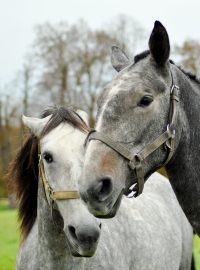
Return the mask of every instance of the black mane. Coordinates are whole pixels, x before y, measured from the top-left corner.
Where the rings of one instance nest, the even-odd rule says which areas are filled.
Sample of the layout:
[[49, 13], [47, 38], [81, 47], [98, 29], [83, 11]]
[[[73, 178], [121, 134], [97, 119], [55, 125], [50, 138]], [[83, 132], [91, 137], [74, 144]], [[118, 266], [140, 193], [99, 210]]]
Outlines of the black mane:
[[[199, 84], [200, 84], [200, 80], [197, 78], [195, 74], [193, 74], [190, 72], [185, 71], [182, 67], [178, 66], [170, 59], [170, 61], [169, 59], [170, 64], [176, 65], [179, 69], [182, 72], [190, 79], [194, 81]], [[150, 52], [151, 51], [147, 50], [139, 54], [137, 54], [134, 58], [134, 64], [135, 64], [140, 61], [147, 57], [149, 54], [150, 56]]]
[[[38, 147], [39, 139], [35, 135], [31, 134], [26, 140], [21, 148], [19, 149], [15, 158], [10, 165], [8, 176], [10, 190], [15, 193], [17, 198], [19, 210], [19, 216], [22, 239], [22, 241], [26, 238], [30, 231], [34, 223], [37, 216], [37, 202], [38, 180]], [[43, 118], [49, 115], [53, 115], [52, 116], [42, 132], [41, 137], [45, 136], [48, 133], [56, 127], [62, 122], [66, 122], [84, 132], [88, 132], [89, 128], [83, 120], [75, 111], [71, 109], [67, 109], [63, 107], [57, 108], [58, 107], [53, 107], [46, 110], [42, 113], [41, 118]]]
[[134, 58], [134, 64], [135, 64], [140, 61], [147, 57], [149, 54], [150, 56], [150, 52], [151, 51], [147, 50], [139, 54], [137, 54]]

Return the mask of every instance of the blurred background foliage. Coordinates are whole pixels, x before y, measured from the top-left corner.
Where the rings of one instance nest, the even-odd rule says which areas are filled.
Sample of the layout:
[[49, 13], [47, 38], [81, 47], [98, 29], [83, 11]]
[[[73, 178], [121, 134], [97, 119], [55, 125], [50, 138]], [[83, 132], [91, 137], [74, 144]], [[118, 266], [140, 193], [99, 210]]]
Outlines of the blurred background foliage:
[[[15, 155], [18, 148], [21, 146], [25, 132], [21, 120], [21, 115], [39, 116], [41, 111], [46, 107], [50, 105], [66, 105], [70, 104], [84, 110], [88, 113], [91, 127], [94, 125], [96, 112], [96, 101], [105, 84], [110, 81], [115, 73], [110, 63], [110, 54], [112, 45], [116, 45], [120, 47], [133, 59], [135, 52], [141, 52], [141, 48], [147, 47], [147, 42], [148, 38], [147, 33], [143, 26], [132, 18], [126, 15], [118, 15], [100, 28], [102, 29], [94, 29], [89, 26], [86, 21], [81, 19], [74, 24], [70, 24], [67, 22], [62, 22], [54, 24], [48, 23], [35, 26], [34, 39], [30, 48], [29, 48], [19, 71], [13, 75], [13, 80], [0, 87], [0, 205], [0, 251], [1, 270], [6, 270], [13, 269], [15, 262], [15, 258], [19, 240], [19, 233], [17, 227], [17, 213], [15, 209], [9, 210], [15, 207], [15, 199], [13, 195], [8, 192], [6, 175], [8, 170], [9, 163]], [[180, 47], [172, 44], [171, 53], [171, 58], [185, 69], [193, 73], [198, 76], [200, 75], [200, 42], [196, 40], [186, 40]], [[197, 269], [200, 269], [200, 240], [196, 237], [194, 240], [194, 252]], [[162, 167], [158, 172], [167, 175]]]
[[[22, 114], [34, 116], [38, 116], [43, 109], [49, 105], [65, 105], [70, 104], [84, 110], [89, 114], [90, 123], [93, 127], [96, 113], [96, 101], [105, 84], [109, 81], [115, 73], [110, 63], [110, 54], [112, 45], [116, 45], [122, 48], [133, 59], [135, 52], [141, 52], [141, 47], [147, 46], [147, 34], [143, 26], [132, 18], [126, 15], [117, 15], [99, 29], [93, 29], [82, 18], [73, 25], [67, 22], [51, 23], [47, 23], [35, 26], [34, 39], [26, 55], [19, 71], [13, 75], [13, 80], [0, 88], [0, 198], [4, 197], [8, 197], [13, 206], [12, 196], [8, 196], [6, 175], [9, 163], [22, 143], [24, 133], [21, 118]], [[195, 74], [199, 75], [200, 47], [200, 42], [195, 40], [187, 40], [180, 46], [172, 46], [172, 58], [178, 59], [178, 64]]]

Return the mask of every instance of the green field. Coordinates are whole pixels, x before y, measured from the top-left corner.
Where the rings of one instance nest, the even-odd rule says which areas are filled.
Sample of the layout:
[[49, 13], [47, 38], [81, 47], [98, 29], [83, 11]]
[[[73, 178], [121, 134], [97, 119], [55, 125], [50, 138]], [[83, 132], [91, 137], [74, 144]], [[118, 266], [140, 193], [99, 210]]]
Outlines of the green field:
[[200, 270], [200, 238], [196, 236], [194, 238], [193, 248], [193, 252], [195, 260], [195, 264], [196, 268], [194, 269]]
[[1, 200], [0, 203], [0, 270], [13, 270], [15, 267], [15, 262], [16, 254], [18, 247], [19, 239], [19, 235], [17, 221], [17, 211], [12, 209], [12, 210], [8, 208], [8, 205], [6, 200]]
[[[19, 234], [17, 222], [17, 212], [18, 211], [9, 209], [6, 200], [0, 200], [0, 270], [14, 270], [15, 268], [15, 263], [16, 253], [18, 248], [19, 238]], [[196, 235], [194, 238], [194, 250], [193, 248], [195, 258], [196, 270], [200, 270], [200, 239]]]

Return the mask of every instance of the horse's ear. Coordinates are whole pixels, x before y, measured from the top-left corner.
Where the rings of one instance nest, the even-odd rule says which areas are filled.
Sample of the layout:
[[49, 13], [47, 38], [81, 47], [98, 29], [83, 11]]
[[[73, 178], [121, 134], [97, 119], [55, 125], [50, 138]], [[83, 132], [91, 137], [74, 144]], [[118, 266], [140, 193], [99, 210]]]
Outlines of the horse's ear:
[[155, 21], [154, 27], [151, 34], [149, 41], [149, 48], [152, 56], [158, 65], [163, 66], [164, 66], [169, 57], [170, 51], [170, 45], [169, 38], [167, 32], [165, 28], [159, 21]]
[[76, 113], [83, 119], [85, 123], [89, 126], [89, 119], [88, 115], [85, 111], [79, 110], [77, 110]]
[[119, 72], [120, 71], [126, 67], [131, 64], [131, 63], [127, 56], [120, 48], [116, 46], [112, 46], [111, 60], [112, 66], [113, 66], [115, 70]]
[[32, 133], [38, 137], [41, 133], [43, 129], [49, 120], [50, 120], [51, 116], [51, 115], [48, 116], [44, 118], [37, 118], [31, 117], [27, 117], [23, 115], [22, 118], [22, 120], [25, 126], [26, 126], [30, 129]]

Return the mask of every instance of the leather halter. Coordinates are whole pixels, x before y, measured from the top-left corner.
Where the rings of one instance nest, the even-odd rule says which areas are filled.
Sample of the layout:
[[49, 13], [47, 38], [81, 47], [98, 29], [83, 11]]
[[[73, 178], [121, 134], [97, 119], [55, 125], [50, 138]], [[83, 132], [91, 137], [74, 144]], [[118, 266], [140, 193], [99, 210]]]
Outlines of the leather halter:
[[39, 149], [39, 162], [38, 166], [39, 172], [39, 177], [42, 181], [43, 186], [46, 199], [51, 209], [54, 205], [54, 202], [57, 200], [64, 200], [75, 199], [79, 199], [80, 197], [80, 195], [78, 191], [74, 190], [58, 191], [54, 191], [52, 187], [50, 185], [45, 175], [44, 168], [44, 167], [41, 154]]
[[[86, 139], [86, 143], [92, 140], [98, 140], [102, 142], [115, 151], [129, 162], [128, 164], [131, 170], [135, 171], [137, 180], [137, 192], [136, 196], [142, 193], [144, 186], [144, 182], [143, 161], [156, 150], [161, 146], [165, 144], [165, 148], [168, 152], [166, 160], [158, 167], [165, 166], [169, 162], [172, 157], [174, 152], [175, 142], [175, 127], [177, 120], [177, 104], [179, 101], [179, 87], [173, 83], [173, 75], [170, 69], [172, 81], [172, 85], [170, 91], [170, 102], [169, 119], [169, 123], [166, 128], [166, 131], [163, 133], [152, 142], [148, 144], [145, 148], [135, 154], [121, 144], [112, 140], [109, 136], [95, 130], [91, 130], [88, 135]], [[129, 197], [133, 197], [129, 195], [133, 193], [134, 185], [129, 188], [130, 192], [128, 196]]]

